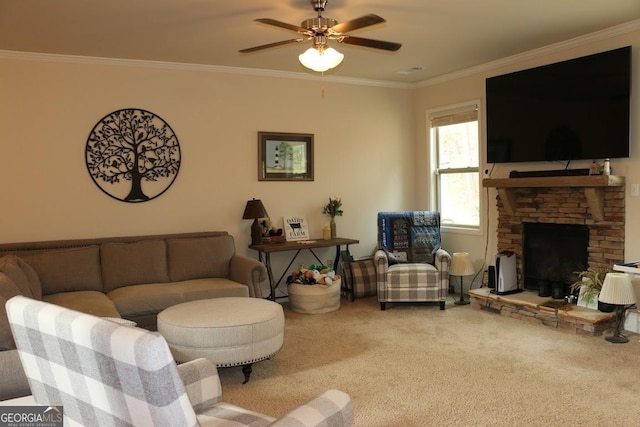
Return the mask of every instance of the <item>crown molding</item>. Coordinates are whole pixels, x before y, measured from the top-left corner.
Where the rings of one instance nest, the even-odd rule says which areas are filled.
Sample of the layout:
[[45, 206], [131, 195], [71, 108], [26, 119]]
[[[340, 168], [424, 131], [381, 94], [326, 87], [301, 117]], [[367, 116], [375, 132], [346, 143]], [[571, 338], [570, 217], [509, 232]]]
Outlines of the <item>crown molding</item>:
[[179, 63], [156, 61], [109, 58], [29, 52], [4, 50], [0, 50], [0, 59], [8, 59], [45, 62], [68, 63], [109, 66], [116, 66], [155, 69], [217, 73], [267, 77], [304, 80], [320, 80], [327, 83], [335, 83], [403, 89], [411, 89], [412, 84], [387, 81], [344, 77], [305, 73], [276, 71], [272, 70], [212, 65]]
[[632, 32], [640, 30], [640, 20], [635, 20], [599, 31], [493, 61], [442, 75], [415, 83], [406, 83], [325, 75], [237, 67], [141, 60], [109, 58], [29, 52], [0, 50], [0, 59], [8, 59], [81, 64], [117, 66], [155, 69], [217, 73], [303, 80], [320, 80], [326, 83], [334, 83], [402, 89], [414, 89], [434, 85], [515, 64], [532, 59], [601, 41]]
[[486, 72], [506, 66], [515, 64], [547, 55], [568, 50], [574, 48], [583, 46], [640, 30], [640, 20], [635, 20], [592, 33], [525, 52], [476, 66], [457, 71], [432, 78], [413, 84], [411, 88], [419, 88], [438, 84], [480, 73]]

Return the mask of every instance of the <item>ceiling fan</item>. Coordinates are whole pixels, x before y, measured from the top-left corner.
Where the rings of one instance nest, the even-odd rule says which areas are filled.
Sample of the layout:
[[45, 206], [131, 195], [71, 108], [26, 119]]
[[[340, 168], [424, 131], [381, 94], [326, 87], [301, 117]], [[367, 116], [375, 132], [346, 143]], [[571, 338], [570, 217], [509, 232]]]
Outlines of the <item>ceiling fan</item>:
[[[256, 21], [298, 33], [300, 37], [240, 50], [239, 53], [250, 53], [280, 46], [297, 43], [307, 40], [312, 40], [313, 47], [300, 56], [300, 61], [306, 66], [317, 71], [323, 71], [336, 66], [341, 62], [343, 55], [328, 46], [328, 40], [334, 40], [340, 43], [355, 45], [390, 51], [397, 51], [402, 45], [397, 43], [352, 36], [345, 33], [385, 22], [383, 18], [374, 14], [369, 14], [346, 22], [340, 23], [331, 18], [326, 18], [321, 15], [329, 1], [325, 0], [310, 0], [313, 9], [317, 12], [317, 17], [305, 20], [298, 26], [273, 19], [267, 18], [256, 19]], [[332, 65], [322, 65], [317, 69], [306, 64], [302, 56], [311, 53], [316, 59], [326, 55], [324, 59], [332, 61]]]

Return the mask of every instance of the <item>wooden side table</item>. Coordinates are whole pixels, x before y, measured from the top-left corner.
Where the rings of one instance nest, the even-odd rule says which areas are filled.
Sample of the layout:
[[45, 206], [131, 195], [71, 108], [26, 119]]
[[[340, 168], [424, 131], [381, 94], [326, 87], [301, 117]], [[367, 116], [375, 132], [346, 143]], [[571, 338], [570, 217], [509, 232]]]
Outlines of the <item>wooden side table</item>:
[[[317, 239], [305, 241], [291, 242], [265, 243], [256, 245], [249, 245], [249, 248], [258, 251], [259, 261], [263, 263], [267, 269], [270, 286], [270, 294], [268, 298], [275, 302], [276, 296], [276, 290], [289, 270], [298, 255], [303, 250], [309, 250], [321, 264], [325, 263], [314, 253], [313, 249], [330, 247], [335, 246], [335, 256], [333, 266], [334, 271], [338, 271], [341, 247], [344, 245], [348, 251], [350, 244], [358, 244], [358, 240], [346, 238], [334, 238], [329, 240]], [[276, 252], [287, 252], [290, 251], [295, 251], [295, 253], [277, 281], [275, 282], [271, 265], [270, 254]]]

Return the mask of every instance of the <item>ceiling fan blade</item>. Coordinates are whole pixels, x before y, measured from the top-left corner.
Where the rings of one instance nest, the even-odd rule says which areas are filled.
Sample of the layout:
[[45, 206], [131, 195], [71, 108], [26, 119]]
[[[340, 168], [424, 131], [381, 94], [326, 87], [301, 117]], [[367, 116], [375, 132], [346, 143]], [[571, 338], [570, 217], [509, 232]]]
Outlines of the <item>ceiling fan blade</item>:
[[342, 43], [355, 45], [385, 50], [392, 51], [398, 51], [403, 44], [391, 42], [351, 36], [345, 36], [340, 42]]
[[344, 34], [345, 33], [380, 23], [387, 22], [383, 18], [374, 14], [370, 14], [345, 22], [334, 25], [330, 29], [331, 32], [340, 33]]
[[268, 18], [262, 18], [254, 20], [255, 21], [292, 31], [302, 34], [309, 34], [309, 30], [295, 25], [290, 24], [280, 21]]
[[305, 39], [289, 39], [291, 40], [286, 40], [278, 42], [271, 43], [250, 48], [239, 50], [240, 53], [250, 53], [266, 49], [296, 43], [301, 42]]

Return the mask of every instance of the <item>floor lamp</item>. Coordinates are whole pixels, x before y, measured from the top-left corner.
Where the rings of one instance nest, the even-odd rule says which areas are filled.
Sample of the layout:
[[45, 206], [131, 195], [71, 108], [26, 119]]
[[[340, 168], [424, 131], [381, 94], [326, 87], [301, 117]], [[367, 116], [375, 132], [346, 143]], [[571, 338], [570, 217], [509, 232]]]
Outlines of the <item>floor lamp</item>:
[[464, 297], [463, 276], [469, 276], [475, 273], [473, 265], [470, 254], [466, 252], [457, 252], [452, 254], [452, 260], [450, 270], [450, 275], [460, 277], [460, 299], [454, 302], [458, 305], [465, 305], [470, 303], [470, 301], [465, 300]]
[[636, 299], [633, 287], [629, 275], [625, 273], [608, 273], [605, 277], [598, 299], [602, 302], [610, 304], [616, 305], [616, 316], [614, 334], [604, 338], [611, 343], [625, 343], [629, 341], [627, 337], [623, 336], [620, 332], [622, 322], [625, 317], [626, 309], [636, 303]]

